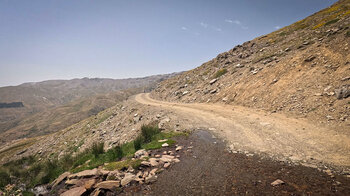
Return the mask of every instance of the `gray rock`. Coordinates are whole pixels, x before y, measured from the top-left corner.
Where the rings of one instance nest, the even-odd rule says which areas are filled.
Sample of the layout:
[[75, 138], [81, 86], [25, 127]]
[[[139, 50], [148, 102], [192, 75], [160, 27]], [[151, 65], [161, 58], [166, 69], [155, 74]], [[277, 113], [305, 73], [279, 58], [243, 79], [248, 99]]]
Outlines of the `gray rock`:
[[217, 89], [214, 89], [209, 92], [212, 94], [213, 94], [217, 92]]
[[337, 99], [342, 99], [346, 98], [350, 96], [350, 85], [345, 85], [347, 86], [343, 86], [335, 90], [335, 92]]

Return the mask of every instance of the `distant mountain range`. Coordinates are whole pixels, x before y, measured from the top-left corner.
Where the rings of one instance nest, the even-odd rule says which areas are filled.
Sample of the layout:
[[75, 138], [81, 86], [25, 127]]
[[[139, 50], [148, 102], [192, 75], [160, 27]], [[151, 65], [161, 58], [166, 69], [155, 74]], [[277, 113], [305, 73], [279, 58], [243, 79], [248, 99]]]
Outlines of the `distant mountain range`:
[[64, 128], [99, 112], [111, 106], [133, 94], [151, 90], [161, 81], [176, 75], [174, 72], [173, 74], [157, 75], [140, 78], [118, 79], [96, 78], [87, 78], [67, 80], [53, 80], [31, 83], [26, 83], [16, 86], [0, 87], [0, 144], [15, 139], [26, 137], [36, 136], [50, 133]]

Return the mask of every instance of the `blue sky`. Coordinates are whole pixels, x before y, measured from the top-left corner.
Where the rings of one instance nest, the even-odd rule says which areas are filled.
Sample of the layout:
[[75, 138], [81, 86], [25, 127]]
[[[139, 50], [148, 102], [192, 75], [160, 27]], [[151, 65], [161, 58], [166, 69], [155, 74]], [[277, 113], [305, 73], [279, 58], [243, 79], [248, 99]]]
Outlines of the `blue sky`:
[[333, 4], [336, 0], [201, 0], [137, 0], [113, 1], [101, 0], [97, 1], [67, 0], [0, 0], [0, 86], [17, 85], [21, 83], [54, 79], [66, 79], [88, 77], [128, 78], [174, 72], [192, 69], [213, 58], [219, 53], [226, 51], [241, 43], [270, 32], [299, 20]]

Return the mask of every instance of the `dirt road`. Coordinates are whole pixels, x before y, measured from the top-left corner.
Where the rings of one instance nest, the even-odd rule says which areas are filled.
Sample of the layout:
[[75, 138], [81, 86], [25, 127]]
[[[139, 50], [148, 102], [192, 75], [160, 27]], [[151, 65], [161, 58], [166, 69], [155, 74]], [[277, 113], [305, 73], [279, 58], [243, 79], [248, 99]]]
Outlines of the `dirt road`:
[[340, 168], [350, 168], [350, 135], [331, 130], [313, 125], [301, 119], [294, 119], [288, 118], [280, 114], [271, 114], [251, 109], [238, 106], [210, 104], [201, 104], [197, 103], [193, 104], [175, 103], [165, 102], [157, 100], [151, 98], [149, 94], [139, 94], [134, 98], [137, 102], [151, 106], [161, 107], [165, 111], [170, 112], [174, 112], [183, 123], [193, 124], [193, 128], [201, 127], [210, 130], [219, 137], [225, 140], [232, 150], [241, 151], [247, 151], [273, 157], [277, 159], [303, 163], [311, 166], [323, 164], [330, 165]]

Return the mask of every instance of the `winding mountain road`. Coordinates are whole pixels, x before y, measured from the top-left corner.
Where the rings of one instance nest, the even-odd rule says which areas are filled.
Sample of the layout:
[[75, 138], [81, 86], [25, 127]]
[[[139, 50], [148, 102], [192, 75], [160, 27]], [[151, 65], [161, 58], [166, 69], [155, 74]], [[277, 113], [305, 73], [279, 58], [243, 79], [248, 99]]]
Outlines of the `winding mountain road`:
[[330, 164], [337, 167], [350, 167], [350, 136], [345, 134], [341, 133], [311, 124], [301, 119], [293, 119], [280, 114], [272, 114], [248, 108], [237, 106], [213, 104], [193, 103], [189, 104], [185, 103], [173, 103], [152, 99], [148, 93], [135, 95], [135, 100], [140, 103], [153, 107], [159, 107], [166, 111], [175, 113], [178, 118], [184, 123], [193, 124], [193, 128], [199, 127], [206, 128], [221, 138], [227, 141], [232, 150], [247, 151], [257, 153], [262, 153], [280, 159], [288, 159], [294, 161], [301, 161], [308, 164], [315, 165], [321, 163]]

